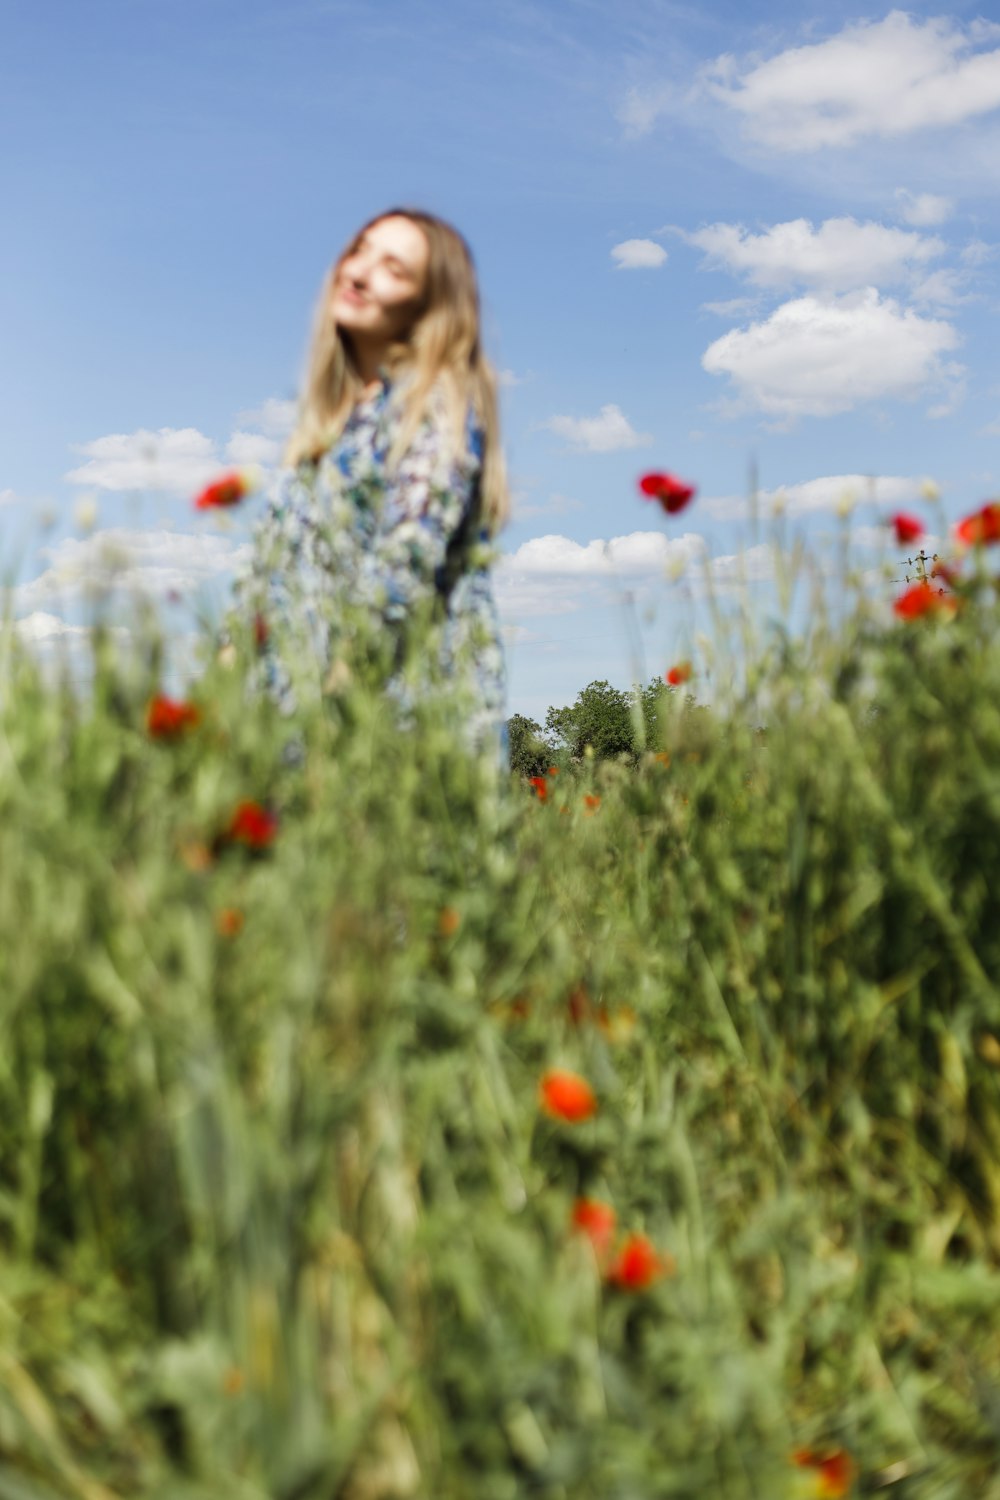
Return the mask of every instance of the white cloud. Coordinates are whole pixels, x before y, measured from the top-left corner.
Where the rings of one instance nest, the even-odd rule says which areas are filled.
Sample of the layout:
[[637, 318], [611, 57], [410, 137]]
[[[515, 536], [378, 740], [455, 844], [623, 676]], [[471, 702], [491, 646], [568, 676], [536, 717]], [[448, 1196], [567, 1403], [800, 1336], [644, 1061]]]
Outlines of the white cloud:
[[807, 415], [827, 416], [851, 410], [864, 401], [913, 398], [928, 386], [957, 380], [957, 368], [942, 364], [941, 355], [957, 346], [959, 336], [948, 322], [925, 318], [870, 289], [829, 301], [807, 296], [781, 304], [766, 320], [729, 332], [711, 344], [701, 359], [706, 372], [730, 376], [743, 402], [785, 420]]
[[278, 439], [286, 438], [292, 432], [297, 412], [297, 401], [270, 397], [258, 407], [244, 410], [238, 413], [236, 419], [237, 427], [255, 429], [267, 436]]
[[858, 287], [900, 282], [908, 278], [917, 267], [942, 254], [946, 247], [940, 239], [847, 217], [828, 219], [816, 228], [805, 218], [777, 224], [756, 235], [738, 224], [715, 223], [685, 236], [689, 242], [704, 250], [711, 265], [722, 266], [763, 288], [780, 289], [798, 285], [829, 292], [852, 290]]
[[627, 138], [637, 138], [648, 133], [661, 115], [667, 113], [677, 106], [677, 89], [667, 84], [651, 89], [634, 86], [628, 89], [616, 112], [617, 117], [623, 126]]
[[952, 216], [955, 206], [953, 200], [944, 196], [927, 193], [914, 194], [905, 188], [898, 188], [895, 193], [899, 216], [907, 223], [916, 227], [927, 227], [939, 225]]
[[972, 241], [961, 250], [960, 257], [963, 263], [971, 267], [977, 267], [996, 257], [998, 247], [977, 239]]
[[14, 630], [21, 639], [33, 644], [47, 643], [59, 639], [84, 640], [90, 637], [90, 627], [69, 624], [64, 620], [47, 612], [36, 611], [26, 617], [14, 622]]
[[191, 534], [162, 531], [108, 529], [84, 538], [65, 538], [41, 552], [51, 565], [37, 578], [14, 589], [14, 608], [19, 612], [35, 611], [56, 599], [63, 605], [82, 596], [118, 589], [161, 598], [171, 594], [186, 595], [215, 580], [225, 578], [249, 559], [249, 544], [239, 544], [216, 534]]
[[510, 368], [505, 368], [497, 371], [497, 381], [500, 388], [513, 388], [521, 385], [529, 381], [534, 377], [532, 371], [520, 375]]
[[645, 582], [656, 583], [661, 581], [668, 566], [685, 565], [705, 556], [705, 539], [691, 532], [672, 539], [660, 532], [637, 532], [613, 538], [580, 543], [558, 533], [534, 538], [500, 559], [495, 574], [497, 601], [505, 622], [528, 617], [569, 614], [593, 602], [596, 588], [603, 603], [617, 602], [616, 584]]
[[232, 434], [226, 443], [226, 462], [235, 466], [258, 465], [269, 467], [277, 464], [280, 460], [283, 444], [275, 438], [259, 433], [240, 430]]
[[947, 310], [972, 299], [971, 295], [963, 290], [967, 282], [967, 273], [944, 268], [940, 268], [921, 280], [911, 289], [910, 299], [918, 307], [935, 307], [941, 310]]
[[[771, 489], [760, 489], [757, 494], [757, 514], [759, 519], [766, 519], [778, 510], [790, 515], [837, 510], [848, 497], [880, 507], [891, 507], [915, 501], [920, 497], [923, 480], [918, 477], [842, 474], [820, 477]], [[698, 512], [718, 521], [748, 521], [752, 515], [749, 495], [730, 495], [699, 499]]]
[[566, 439], [578, 451], [605, 452], [646, 446], [652, 442], [652, 435], [636, 432], [616, 403], [602, 406], [597, 417], [579, 418], [556, 415], [539, 425]]
[[668, 260], [668, 253], [662, 246], [649, 239], [629, 239], [614, 246], [610, 252], [615, 261], [617, 269], [635, 269], [658, 268]]
[[725, 318], [741, 318], [752, 314], [759, 307], [759, 299], [751, 297], [739, 297], [721, 301], [712, 301], [701, 304], [701, 309]]
[[769, 580], [775, 575], [775, 550], [770, 544], [762, 543], [738, 553], [713, 558], [710, 565], [711, 576], [717, 583], [728, 584]]
[[110, 434], [74, 448], [89, 460], [64, 476], [70, 482], [112, 491], [162, 491], [179, 495], [194, 493], [215, 475], [220, 466], [214, 442], [195, 428], [175, 429], [164, 427], [155, 432], [142, 429], [130, 434]]
[[835, 511], [849, 498], [887, 508], [913, 501], [919, 497], [923, 480], [918, 477], [843, 474], [822, 477], [761, 492], [760, 498], [763, 505], [770, 508], [781, 506], [789, 515], [820, 511]]
[[15, 503], [18, 497], [12, 488], [5, 488], [0, 491], [0, 506], [4, 506]]
[[[1000, 109], [1000, 48], [990, 46], [1000, 35], [1000, 26], [976, 21], [964, 26], [952, 17], [916, 18], [896, 9], [880, 21], [854, 21], [823, 42], [790, 48], [764, 61], [720, 57], [704, 74], [704, 85], [712, 97], [737, 113], [748, 136], [770, 150], [791, 153], [827, 147], [848, 147], [868, 137], [898, 137], [917, 130], [953, 126]], [[645, 112], [633, 100], [630, 116], [636, 126], [649, 123], [664, 106], [647, 99]]]
[[599, 538], [582, 545], [563, 535], [553, 534], [531, 539], [502, 559], [504, 571], [547, 575], [613, 578], [622, 574], [658, 574], [669, 561], [681, 556], [687, 559], [704, 550], [704, 538], [690, 532], [673, 539], [658, 531], [654, 532], [635, 532], [605, 540]]

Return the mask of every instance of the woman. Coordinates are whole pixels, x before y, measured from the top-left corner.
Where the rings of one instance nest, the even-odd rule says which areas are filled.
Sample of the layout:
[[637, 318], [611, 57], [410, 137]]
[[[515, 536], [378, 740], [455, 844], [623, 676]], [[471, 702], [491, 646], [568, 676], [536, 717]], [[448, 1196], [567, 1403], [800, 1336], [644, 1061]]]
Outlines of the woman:
[[477, 748], [504, 742], [505, 667], [489, 574], [490, 538], [507, 519], [508, 499], [498, 428], [495, 378], [480, 346], [478, 290], [471, 254], [459, 233], [432, 214], [395, 208], [367, 223], [348, 245], [324, 281], [298, 414], [275, 496], [255, 529], [252, 563], [236, 592], [255, 612], [268, 683], [285, 712], [293, 709], [305, 634], [308, 675], [328, 689], [345, 684], [360, 659], [381, 661], [388, 691], [404, 706], [413, 699], [412, 663], [404, 676], [408, 645], [421, 619], [431, 636], [431, 664], [417, 692], [442, 676], [465, 690], [467, 739]]

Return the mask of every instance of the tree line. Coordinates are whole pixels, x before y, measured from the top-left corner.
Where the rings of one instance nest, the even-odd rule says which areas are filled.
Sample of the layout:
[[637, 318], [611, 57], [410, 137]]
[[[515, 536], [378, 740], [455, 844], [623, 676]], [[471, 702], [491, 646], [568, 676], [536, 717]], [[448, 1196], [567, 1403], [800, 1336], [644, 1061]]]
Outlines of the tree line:
[[[595, 758], [612, 759], [624, 756], [636, 761], [643, 751], [660, 748], [661, 712], [676, 690], [659, 678], [653, 678], [648, 684], [633, 691], [616, 688], [604, 680], [593, 681], [579, 692], [573, 705], [548, 708], [543, 726], [524, 715], [514, 714], [507, 721], [511, 769], [524, 777], [543, 775], [553, 761], [576, 762], [583, 759], [589, 745]], [[695, 708], [695, 699], [689, 695], [685, 705]]]

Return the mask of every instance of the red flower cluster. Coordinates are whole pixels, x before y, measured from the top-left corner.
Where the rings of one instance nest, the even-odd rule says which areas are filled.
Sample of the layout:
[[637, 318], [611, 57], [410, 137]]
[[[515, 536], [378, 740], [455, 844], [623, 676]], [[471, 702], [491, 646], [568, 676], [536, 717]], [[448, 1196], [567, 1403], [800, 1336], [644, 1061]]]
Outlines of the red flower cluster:
[[792, 1462], [799, 1467], [814, 1470], [816, 1481], [815, 1500], [842, 1500], [849, 1495], [857, 1472], [855, 1464], [849, 1453], [843, 1449], [836, 1449], [822, 1455], [811, 1449], [801, 1449], [792, 1454]]
[[639, 481], [639, 489], [644, 496], [658, 501], [666, 513], [675, 514], [684, 508], [696, 494], [696, 487], [687, 483], [668, 473], [652, 472], [641, 477]]
[[267, 848], [275, 839], [279, 825], [278, 817], [254, 800], [244, 800], [238, 804], [231, 817], [224, 835], [226, 842], [239, 843], [256, 850]]
[[608, 1282], [626, 1291], [644, 1291], [655, 1282], [676, 1271], [676, 1264], [670, 1255], [661, 1255], [645, 1235], [637, 1233], [627, 1236], [606, 1273]]
[[690, 661], [683, 661], [672, 666], [665, 674], [665, 680], [670, 686], [677, 687], [690, 680], [693, 670]]
[[597, 1200], [581, 1198], [574, 1203], [571, 1218], [572, 1227], [587, 1236], [594, 1250], [597, 1261], [608, 1284], [624, 1291], [643, 1291], [665, 1276], [673, 1274], [677, 1267], [673, 1258], [657, 1251], [647, 1236], [637, 1232], [627, 1235], [613, 1255], [613, 1246], [617, 1223], [617, 1217], [613, 1206]]
[[919, 581], [908, 588], [894, 601], [893, 608], [896, 615], [905, 620], [912, 621], [920, 618], [954, 612], [957, 605], [956, 600], [943, 589], [935, 588], [927, 581]]
[[533, 788], [539, 800], [543, 802], [547, 799], [548, 793], [548, 784], [545, 777], [539, 776], [529, 778], [530, 784]]
[[542, 1109], [552, 1117], [574, 1125], [592, 1117], [597, 1112], [597, 1101], [595, 1093], [588, 1081], [576, 1073], [566, 1070], [550, 1069], [542, 1077], [539, 1088], [539, 1101]]
[[573, 1227], [587, 1236], [593, 1247], [599, 1263], [604, 1263], [610, 1252], [616, 1228], [617, 1218], [614, 1208], [610, 1205], [594, 1199], [580, 1198], [574, 1203], [571, 1219]]
[[978, 511], [958, 522], [955, 528], [955, 536], [957, 541], [966, 546], [992, 544], [1000, 541], [1000, 501], [991, 501], [985, 503]]
[[924, 535], [925, 529], [922, 522], [916, 517], [904, 512], [897, 512], [889, 520], [894, 529], [897, 542], [902, 546], [918, 540]]
[[199, 708], [194, 704], [170, 698], [158, 693], [150, 699], [146, 713], [146, 728], [151, 737], [161, 739], [176, 739], [188, 730], [195, 727], [200, 723], [201, 715]]
[[194, 505], [199, 510], [228, 507], [237, 503], [247, 496], [256, 486], [256, 478], [251, 470], [234, 470], [224, 474], [204, 488], [195, 498]]

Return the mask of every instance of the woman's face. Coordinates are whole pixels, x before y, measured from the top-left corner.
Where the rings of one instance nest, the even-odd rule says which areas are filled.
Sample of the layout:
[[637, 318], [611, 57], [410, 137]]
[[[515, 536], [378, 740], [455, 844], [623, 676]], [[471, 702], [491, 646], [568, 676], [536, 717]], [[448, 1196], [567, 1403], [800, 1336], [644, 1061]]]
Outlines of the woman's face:
[[427, 239], [422, 229], [410, 219], [396, 214], [380, 220], [365, 230], [357, 245], [342, 261], [332, 289], [331, 314], [340, 327], [356, 337], [388, 342], [406, 335], [418, 313], [426, 284], [429, 255]]

